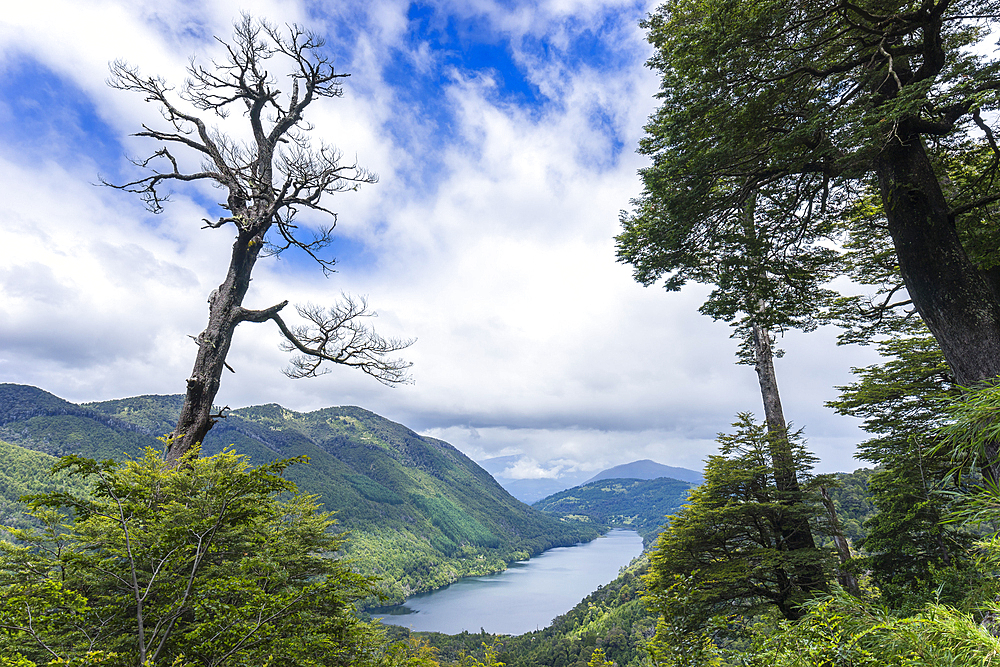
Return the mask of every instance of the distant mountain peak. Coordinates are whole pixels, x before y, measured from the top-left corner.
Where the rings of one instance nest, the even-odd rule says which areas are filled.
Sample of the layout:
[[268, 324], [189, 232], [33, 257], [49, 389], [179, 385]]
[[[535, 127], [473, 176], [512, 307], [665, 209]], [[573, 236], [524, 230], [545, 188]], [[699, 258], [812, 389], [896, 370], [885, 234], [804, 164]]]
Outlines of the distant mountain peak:
[[648, 459], [643, 459], [609, 468], [588, 479], [585, 483], [614, 478], [647, 480], [666, 477], [696, 484], [703, 483], [703, 476], [701, 472], [679, 467], [668, 466]]

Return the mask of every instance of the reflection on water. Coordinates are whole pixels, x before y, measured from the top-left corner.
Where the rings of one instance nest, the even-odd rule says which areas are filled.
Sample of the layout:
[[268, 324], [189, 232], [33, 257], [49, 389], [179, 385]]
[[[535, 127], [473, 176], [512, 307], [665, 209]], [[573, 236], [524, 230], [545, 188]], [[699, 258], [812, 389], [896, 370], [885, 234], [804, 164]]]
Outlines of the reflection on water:
[[621, 568], [642, 552], [642, 539], [635, 531], [613, 530], [605, 536], [583, 545], [554, 548], [526, 561], [514, 563], [503, 573], [462, 579], [445, 588], [408, 598], [403, 605], [379, 609], [373, 616], [388, 624], [402, 625], [417, 631], [432, 631], [455, 634], [465, 630], [477, 633], [480, 629], [499, 634], [520, 634], [545, 627], [557, 616], [568, 611], [590, 593], [613, 580]]

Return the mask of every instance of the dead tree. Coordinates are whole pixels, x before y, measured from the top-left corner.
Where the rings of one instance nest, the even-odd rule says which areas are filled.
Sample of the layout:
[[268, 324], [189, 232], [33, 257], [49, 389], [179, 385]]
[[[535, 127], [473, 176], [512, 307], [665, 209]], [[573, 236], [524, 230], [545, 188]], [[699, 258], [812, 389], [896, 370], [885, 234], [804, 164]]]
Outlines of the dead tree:
[[[232, 229], [236, 234], [226, 279], [210, 294], [208, 326], [196, 338], [198, 352], [167, 458], [174, 461], [203, 440], [219, 415], [212, 412], [235, 329], [242, 322], [275, 322], [286, 340], [286, 348], [300, 353], [286, 372], [291, 377], [315, 376], [325, 371], [322, 361], [356, 367], [387, 385], [407, 382], [409, 363], [390, 356], [413, 342], [380, 337], [363, 322], [374, 315], [363, 300], [346, 298], [328, 310], [312, 306], [298, 309], [310, 324], [289, 327], [280, 316], [288, 301], [255, 311], [243, 305], [257, 258], [296, 249], [307, 253], [329, 276], [334, 262], [321, 254], [330, 242], [337, 216], [322, 204], [323, 197], [378, 181], [375, 175], [356, 164], [342, 164], [340, 152], [329, 146], [311, 144], [303, 112], [316, 100], [341, 96], [344, 74], [336, 72], [321, 38], [294, 25], [282, 29], [245, 15], [236, 23], [232, 42], [220, 40], [226, 57], [205, 67], [192, 59], [184, 85], [176, 93], [162, 78], [143, 76], [136, 68], [120, 61], [113, 63], [109, 86], [139, 93], [158, 106], [166, 124], [145, 125], [134, 135], [158, 141], [158, 148], [148, 158], [132, 161], [152, 174], [124, 184], [103, 183], [139, 195], [151, 212], [158, 213], [169, 198], [168, 187], [179, 182], [206, 182], [225, 192], [224, 214], [215, 221], [203, 220], [205, 229]], [[207, 124], [204, 116], [228, 117], [234, 109], [247, 119], [253, 138], [242, 142]], [[331, 225], [307, 236], [296, 224], [296, 215], [305, 208], [330, 215]], [[198, 170], [182, 169], [173, 151], [179, 149], [202, 160]]]

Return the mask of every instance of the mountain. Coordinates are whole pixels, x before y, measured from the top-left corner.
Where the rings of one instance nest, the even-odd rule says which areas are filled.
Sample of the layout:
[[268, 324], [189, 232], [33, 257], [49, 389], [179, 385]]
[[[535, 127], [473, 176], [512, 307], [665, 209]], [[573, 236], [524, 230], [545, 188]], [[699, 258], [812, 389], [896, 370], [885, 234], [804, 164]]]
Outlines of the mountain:
[[586, 473], [565, 473], [557, 478], [515, 478], [504, 475], [506, 471], [517, 464], [521, 459], [523, 455], [517, 454], [485, 459], [477, 463], [491, 474], [501, 486], [517, 499], [529, 504], [553, 494], [579, 484], [586, 479]]
[[657, 463], [651, 460], [645, 459], [617, 466], [607, 469], [588, 479], [584, 484], [605, 479], [625, 478], [650, 480], [662, 477], [667, 477], [691, 483], [695, 485], [700, 484], [704, 481], [702, 473], [697, 471], [684, 468], [669, 466]]
[[517, 478], [507, 477], [504, 473], [522, 459], [519, 454], [484, 459], [477, 463], [493, 475], [497, 482], [512, 495], [523, 502], [531, 504], [549, 496], [578, 485], [604, 479], [621, 478], [644, 479], [654, 479], [660, 477], [668, 477], [699, 485], [703, 480], [702, 473], [688, 469], [663, 465], [650, 460], [642, 460], [613, 467], [588, 478], [586, 473], [563, 473], [559, 478]]
[[642, 536], [647, 549], [651, 545], [668, 515], [673, 513], [686, 501], [691, 484], [675, 479], [662, 477], [657, 479], [643, 480], [630, 478], [604, 479], [584, 484], [555, 494], [533, 504], [535, 508], [566, 520], [580, 520], [601, 524], [635, 528]]
[[[255, 464], [306, 454], [310, 463], [291, 466], [285, 475], [303, 491], [317, 495], [327, 509], [336, 511], [340, 525], [351, 532], [348, 554], [362, 572], [387, 578], [385, 592], [396, 600], [413, 593], [440, 587], [462, 576], [500, 571], [510, 562], [555, 546], [570, 545], [599, 535], [599, 527], [554, 518], [512, 498], [486, 471], [448, 443], [424, 436], [359, 407], [333, 407], [302, 414], [271, 403], [233, 410], [211, 430], [201, 450], [208, 456], [231, 445]], [[163, 448], [156, 436], [170, 432], [182, 401], [182, 396], [144, 396], [76, 405], [37, 388], [0, 383], [0, 439], [19, 447], [55, 456], [72, 453], [99, 459], [141, 456], [146, 447]]]

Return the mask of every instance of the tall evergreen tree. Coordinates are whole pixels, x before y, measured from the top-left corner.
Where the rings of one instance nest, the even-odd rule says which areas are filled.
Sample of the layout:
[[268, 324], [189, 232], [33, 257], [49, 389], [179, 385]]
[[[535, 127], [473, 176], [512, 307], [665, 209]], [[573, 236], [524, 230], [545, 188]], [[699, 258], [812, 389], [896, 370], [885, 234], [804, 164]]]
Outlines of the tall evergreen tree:
[[956, 578], [937, 580], [948, 572], [956, 573], [971, 569], [967, 549], [974, 536], [959, 524], [944, 523], [953, 500], [952, 460], [940, 447], [939, 429], [947, 422], [946, 401], [957, 397], [960, 392], [936, 341], [922, 326], [913, 325], [907, 334], [881, 342], [878, 347], [884, 363], [854, 370], [859, 380], [841, 388], [841, 398], [828, 404], [840, 413], [864, 418], [864, 429], [873, 436], [859, 445], [857, 457], [878, 466], [867, 483], [877, 512], [865, 523], [865, 535], [858, 545], [866, 552], [864, 562], [887, 602], [892, 606], [917, 605], [930, 599], [941, 582], [952, 586], [941, 592], [945, 599], [960, 597], [963, 592], [955, 588]]
[[[782, 189], [767, 188], [745, 192], [740, 205], [702, 218], [686, 217], [686, 210], [673, 208], [670, 201], [647, 210], [639, 201], [636, 213], [622, 215], [623, 231], [617, 238], [619, 260], [633, 264], [636, 279], [647, 286], [663, 278], [666, 289], [674, 291], [690, 280], [715, 286], [700, 312], [730, 322], [740, 343], [739, 360], [756, 368], [763, 405], [771, 460], [777, 487], [789, 507], [800, 503], [802, 498], [774, 367], [773, 331], [792, 327], [810, 330], [816, 327], [816, 315], [833, 294], [820, 286], [839, 259], [836, 252], [818, 243], [819, 237], [802, 234], [814, 212], [794, 210]], [[808, 520], [794, 512], [782, 517], [783, 544], [793, 550], [815, 548], [815, 542]], [[798, 582], [808, 589], [823, 589], [827, 586], [822, 572], [814, 569], [797, 573]], [[685, 196], [683, 184], [664, 184], [664, 188], [681, 197]], [[819, 228], [823, 236], [832, 229], [827, 222]], [[801, 187], [818, 187], [806, 178]]]
[[692, 490], [688, 504], [672, 517], [651, 555], [651, 570], [647, 580], [650, 607], [661, 613], [667, 626], [697, 628], [714, 615], [753, 611], [773, 605], [789, 620], [801, 616], [800, 604], [809, 596], [809, 582], [801, 581], [800, 572], [829, 571], [829, 554], [814, 547], [789, 548], [782, 527], [792, 519], [807, 521], [822, 514], [810, 472], [813, 460], [795, 433], [789, 437], [796, 475], [806, 482], [803, 501], [791, 506], [784, 501], [784, 492], [779, 489], [771, 457], [766, 426], [755, 423], [749, 414], [740, 414], [734, 434], [719, 434], [720, 453], [707, 459], [704, 483]]

